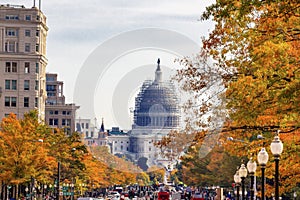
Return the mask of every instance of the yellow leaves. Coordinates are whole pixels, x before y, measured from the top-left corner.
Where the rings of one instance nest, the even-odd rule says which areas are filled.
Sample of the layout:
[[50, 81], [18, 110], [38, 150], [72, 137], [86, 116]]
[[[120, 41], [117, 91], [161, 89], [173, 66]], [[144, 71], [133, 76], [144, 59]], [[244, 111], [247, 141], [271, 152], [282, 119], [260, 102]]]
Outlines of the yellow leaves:
[[39, 174], [43, 174], [43, 170], [47, 170], [50, 163], [46, 163], [47, 158], [47, 152], [41, 143], [38, 142], [37, 134], [35, 134], [37, 129], [39, 129], [39, 125], [36, 119], [25, 116], [24, 119], [18, 120], [13, 114], [8, 117], [3, 119], [1, 123], [0, 141], [1, 149], [0, 158], [2, 165], [0, 165], [0, 169], [1, 173], [5, 173], [4, 180], [12, 183], [17, 184], [27, 181], [31, 176]]

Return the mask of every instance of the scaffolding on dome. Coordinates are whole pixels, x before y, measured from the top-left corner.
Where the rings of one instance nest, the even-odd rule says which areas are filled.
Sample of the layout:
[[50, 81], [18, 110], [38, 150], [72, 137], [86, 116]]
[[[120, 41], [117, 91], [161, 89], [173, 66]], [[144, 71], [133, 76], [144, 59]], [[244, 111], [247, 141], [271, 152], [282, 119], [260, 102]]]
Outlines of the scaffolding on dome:
[[135, 100], [134, 120], [134, 124], [139, 126], [153, 128], [157, 127], [161, 127], [171, 129], [179, 128], [180, 116], [179, 101], [177, 96], [175, 90], [174, 84], [169, 81], [161, 82], [158, 83], [150, 80], [146, 80], [143, 84], [140, 91]]

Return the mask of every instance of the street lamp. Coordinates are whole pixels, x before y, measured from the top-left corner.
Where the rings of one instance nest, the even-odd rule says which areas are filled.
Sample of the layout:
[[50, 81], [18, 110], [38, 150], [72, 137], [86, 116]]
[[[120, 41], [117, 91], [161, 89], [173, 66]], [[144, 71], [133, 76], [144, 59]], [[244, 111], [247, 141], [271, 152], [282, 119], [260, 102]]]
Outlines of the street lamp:
[[26, 194], [26, 198], [27, 198], [29, 189], [28, 188], [27, 186], [25, 189]]
[[71, 189], [71, 200], [75, 199], [74, 198], [74, 186], [73, 181], [70, 185]]
[[247, 164], [247, 168], [249, 172], [250, 178], [250, 197], [251, 199], [249, 200], [254, 200], [254, 176], [257, 166], [256, 162], [254, 161], [253, 161], [252, 157], [251, 157]]
[[241, 181], [241, 179], [239, 175], [239, 170], [237, 170], [234, 176], [234, 181], [236, 186], [237, 192], [237, 200], [239, 200], [239, 189]]
[[242, 189], [242, 200], [245, 200], [245, 179], [247, 176], [247, 170], [244, 164], [241, 164], [241, 166], [239, 170], [239, 176], [241, 177]]
[[279, 200], [279, 179], [279, 159], [281, 154], [283, 150], [283, 144], [280, 139], [278, 135], [279, 131], [278, 132], [275, 136], [270, 146], [271, 147], [271, 151], [274, 157], [275, 163], [275, 200]]
[[265, 200], [264, 187], [265, 187], [265, 176], [264, 174], [266, 165], [268, 161], [269, 156], [264, 147], [263, 147], [260, 152], [259, 152], [257, 157], [259, 165], [261, 166], [262, 178], [262, 187], [261, 196], [261, 200]]

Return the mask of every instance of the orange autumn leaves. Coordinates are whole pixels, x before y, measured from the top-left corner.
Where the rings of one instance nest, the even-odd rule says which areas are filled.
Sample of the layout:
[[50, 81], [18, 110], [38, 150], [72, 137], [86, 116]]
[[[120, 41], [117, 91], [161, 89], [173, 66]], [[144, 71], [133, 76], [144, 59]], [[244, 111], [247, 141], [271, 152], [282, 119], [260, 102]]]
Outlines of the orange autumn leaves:
[[24, 182], [28, 180], [32, 176], [39, 178], [51, 175], [50, 171], [53, 163], [54, 163], [54, 158], [47, 156], [48, 151], [39, 140], [42, 133], [45, 129], [41, 126], [38, 125], [37, 119], [31, 118], [30, 114], [26, 114], [22, 120], [18, 120], [15, 115], [11, 115], [3, 120], [1, 124], [0, 139], [0, 164], [0, 179], [8, 183], [19, 184]]
[[[177, 80], [182, 84], [184, 89], [194, 94], [194, 98], [198, 100], [202, 91], [211, 87], [206, 80], [209, 75], [218, 74], [225, 88], [223, 92], [219, 94], [220, 104], [225, 106], [220, 108], [226, 113], [226, 117], [219, 142], [224, 146], [226, 151], [233, 155], [250, 158], [251, 154], [257, 155], [264, 142], [270, 155], [269, 146], [277, 130], [281, 130], [281, 137], [284, 143], [284, 148], [280, 163], [280, 178], [281, 184], [280, 193], [290, 193], [299, 183], [298, 170], [300, 161], [299, 148], [300, 106], [300, 2], [296, 0], [278, 1], [240, 1], [235, 0], [231, 1], [218, 1], [207, 7], [202, 16], [202, 20], [214, 19], [215, 27], [210, 33], [208, 38], [202, 38], [203, 45], [199, 55], [193, 58], [185, 58], [180, 61], [183, 67], [178, 73]], [[197, 104], [189, 105], [187, 112], [200, 122], [205, 117], [206, 113], [201, 111], [210, 111], [207, 107], [216, 105], [208, 105], [205, 101]], [[274, 162], [271, 154], [268, 166], [267, 175], [269, 179], [274, 179]], [[257, 140], [256, 135], [264, 135], [265, 141]], [[268, 186], [267, 195], [270, 195], [273, 186]], [[186, 169], [192, 172], [193, 166], [185, 165]], [[209, 127], [209, 122], [204, 126], [200, 123], [200, 128]], [[227, 137], [238, 139], [235, 141], [228, 141]], [[205, 84], [200, 88], [196, 85], [200, 82]], [[188, 154], [188, 158], [196, 155]], [[196, 156], [194, 160], [196, 165]]]
[[[98, 158], [96, 159], [94, 155], [82, 142], [81, 136], [77, 133], [66, 135], [62, 130], [54, 130], [43, 124], [38, 121], [37, 114], [35, 110], [24, 115], [24, 119], [18, 119], [12, 114], [2, 120], [0, 134], [0, 180], [7, 184], [18, 185], [28, 183], [33, 177], [38, 183], [49, 184], [53, 184], [55, 179], [57, 178], [58, 162], [60, 163], [60, 180], [64, 183], [70, 183], [75, 181], [78, 183], [86, 183], [87, 187], [106, 187], [115, 184], [128, 184], [136, 182], [136, 172], [131, 173], [128, 169], [135, 165], [126, 163], [121, 159], [114, 156], [110, 155], [111, 158], [118, 161], [118, 165], [122, 168], [120, 170], [114, 169], [109, 166]], [[99, 154], [98, 157], [103, 157], [107, 155]], [[109, 154], [108, 149], [105, 154]]]

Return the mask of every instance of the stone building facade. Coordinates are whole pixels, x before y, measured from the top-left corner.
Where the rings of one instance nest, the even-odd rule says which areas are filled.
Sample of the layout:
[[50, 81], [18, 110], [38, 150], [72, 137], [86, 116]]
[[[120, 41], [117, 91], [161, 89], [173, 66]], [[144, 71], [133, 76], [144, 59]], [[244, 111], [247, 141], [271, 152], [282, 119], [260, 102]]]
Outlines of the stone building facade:
[[48, 61], [46, 57], [46, 40], [48, 29], [46, 22], [46, 17], [41, 10], [35, 7], [30, 8], [26, 8], [23, 6], [11, 5], [5, 4], [7, 5], [0, 5], [0, 106], [0, 118], [2, 118], [10, 113], [15, 113], [19, 117], [23, 117], [24, 113], [34, 109], [38, 110], [40, 121], [44, 120], [45, 114], [46, 88], [46, 68]]
[[46, 87], [47, 97], [45, 109], [45, 120], [46, 124], [53, 128], [57, 128], [64, 129], [65, 133], [68, 134], [75, 132], [75, 128], [76, 110], [80, 108], [73, 103], [67, 104], [65, 102], [65, 97], [63, 91], [63, 83], [62, 81], [58, 81], [57, 77], [58, 75], [54, 73], [47, 73], [46, 76]]

